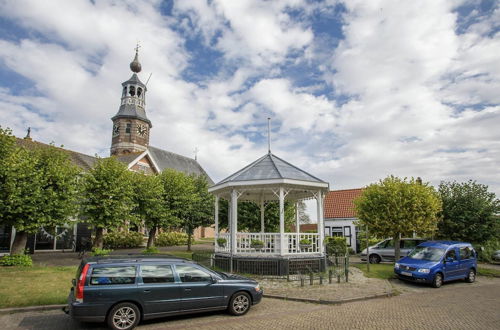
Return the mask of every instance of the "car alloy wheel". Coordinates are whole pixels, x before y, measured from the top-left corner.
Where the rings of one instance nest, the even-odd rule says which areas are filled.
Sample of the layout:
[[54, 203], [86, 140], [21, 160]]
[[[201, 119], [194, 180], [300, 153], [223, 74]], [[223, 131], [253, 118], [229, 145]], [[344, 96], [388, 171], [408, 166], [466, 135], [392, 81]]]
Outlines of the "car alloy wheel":
[[139, 316], [139, 311], [136, 305], [129, 303], [123, 303], [115, 306], [111, 311], [108, 317], [108, 324], [112, 329], [121, 330], [127, 330], [132, 329], [138, 324], [140, 315]]
[[469, 283], [473, 283], [475, 280], [475, 271], [472, 269], [470, 269], [469, 273], [466, 279], [467, 282]]
[[439, 273], [437, 273], [434, 278], [433, 283], [433, 287], [438, 288], [442, 286], [443, 280], [442, 275]]
[[373, 264], [377, 264], [380, 263], [381, 260], [379, 256], [375, 254], [371, 254], [369, 258], [369, 262]]
[[251, 300], [248, 294], [244, 292], [240, 292], [236, 294], [235, 294], [231, 300], [230, 305], [230, 312], [234, 315], [242, 315], [246, 313], [249, 309], [250, 308]]

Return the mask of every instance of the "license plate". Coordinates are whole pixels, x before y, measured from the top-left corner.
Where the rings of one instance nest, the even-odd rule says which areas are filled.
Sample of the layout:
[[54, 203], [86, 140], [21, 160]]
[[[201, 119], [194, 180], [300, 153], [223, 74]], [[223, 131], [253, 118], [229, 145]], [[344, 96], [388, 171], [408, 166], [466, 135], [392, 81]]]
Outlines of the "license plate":
[[402, 275], [408, 276], [412, 276], [412, 273], [410, 272], [406, 272], [402, 271], [401, 274]]

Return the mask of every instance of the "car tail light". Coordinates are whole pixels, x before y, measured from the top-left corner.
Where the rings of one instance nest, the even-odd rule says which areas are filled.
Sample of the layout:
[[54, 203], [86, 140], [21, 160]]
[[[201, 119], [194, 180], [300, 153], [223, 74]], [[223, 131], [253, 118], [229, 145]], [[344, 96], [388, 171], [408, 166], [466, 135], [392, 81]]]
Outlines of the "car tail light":
[[75, 298], [77, 302], [83, 302], [84, 285], [85, 285], [86, 278], [89, 266], [89, 264], [86, 264], [83, 268], [77, 283], [75, 293]]

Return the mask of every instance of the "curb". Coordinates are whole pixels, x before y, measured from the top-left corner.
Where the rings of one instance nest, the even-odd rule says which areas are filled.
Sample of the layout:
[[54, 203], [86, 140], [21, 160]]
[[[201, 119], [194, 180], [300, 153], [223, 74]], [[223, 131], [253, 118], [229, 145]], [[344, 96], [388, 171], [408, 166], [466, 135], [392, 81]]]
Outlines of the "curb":
[[300, 298], [290, 297], [275, 295], [264, 294], [263, 297], [269, 298], [301, 302], [320, 304], [331, 305], [336, 305], [353, 302], [368, 300], [372, 299], [385, 298], [391, 297], [395, 295], [392, 291], [388, 293], [380, 294], [370, 296], [351, 298], [347, 299], [333, 300], [326, 300], [316, 299]]
[[59, 305], [45, 305], [39, 306], [17, 307], [0, 309], [0, 315], [12, 314], [15, 313], [28, 312], [41, 311], [56, 310], [61, 309], [66, 306], [68, 305], [66, 304], [63, 304]]

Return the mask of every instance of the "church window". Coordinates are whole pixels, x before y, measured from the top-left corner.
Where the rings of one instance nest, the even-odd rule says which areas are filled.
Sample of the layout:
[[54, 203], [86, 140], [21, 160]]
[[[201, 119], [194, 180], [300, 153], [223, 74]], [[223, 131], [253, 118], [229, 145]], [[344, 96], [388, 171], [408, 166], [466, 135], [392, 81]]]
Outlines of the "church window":
[[126, 133], [130, 134], [131, 132], [131, 123], [127, 123], [126, 126]]
[[142, 88], [137, 88], [137, 96], [140, 97], [142, 93]]
[[135, 88], [134, 86], [130, 86], [129, 89], [129, 93], [131, 96], [135, 96]]

